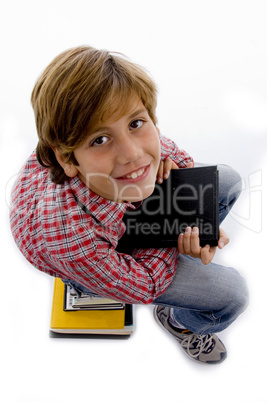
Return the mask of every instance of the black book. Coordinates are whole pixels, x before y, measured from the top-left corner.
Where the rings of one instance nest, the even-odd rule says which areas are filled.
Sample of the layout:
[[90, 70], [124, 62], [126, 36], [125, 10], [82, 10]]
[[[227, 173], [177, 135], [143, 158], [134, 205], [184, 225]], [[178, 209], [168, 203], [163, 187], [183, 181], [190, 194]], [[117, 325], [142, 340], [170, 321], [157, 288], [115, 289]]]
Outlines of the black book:
[[171, 171], [168, 179], [164, 180], [162, 184], [156, 184], [152, 195], [145, 199], [140, 206], [135, 210], [127, 210], [123, 219], [126, 226], [126, 232], [119, 241], [117, 251], [126, 253], [135, 248], [154, 248], [177, 247], [177, 243], [178, 235], [183, 232], [187, 226], [198, 226], [200, 234], [200, 244], [202, 247], [207, 244], [214, 246], [218, 245], [219, 235], [218, 185], [218, 172], [216, 166], [204, 166], [206, 167], [184, 168]]

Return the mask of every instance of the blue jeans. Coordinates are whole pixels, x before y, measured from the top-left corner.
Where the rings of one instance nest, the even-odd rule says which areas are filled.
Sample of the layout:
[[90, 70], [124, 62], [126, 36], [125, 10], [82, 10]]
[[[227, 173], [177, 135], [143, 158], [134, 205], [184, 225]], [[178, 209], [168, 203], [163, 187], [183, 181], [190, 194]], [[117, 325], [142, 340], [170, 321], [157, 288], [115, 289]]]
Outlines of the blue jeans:
[[[160, 296], [153, 301], [153, 304], [167, 306], [173, 308], [173, 317], [186, 328], [198, 334], [205, 334], [219, 332], [228, 327], [245, 309], [248, 303], [248, 293], [245, 281], [237, 271], [231, 268], [212, 263], [204, 266], [199, 259], [180, 254], [175, 275], [171, 284]], [[218, 165], [219, 175], [219, 209], [220, 223], [223, 221], [239, 196], [241, 191], [241, 179], [238, 173], [231, 168], [225, 165]], [[71, 282], [75, 288], [87, 292], [79, 284]]]

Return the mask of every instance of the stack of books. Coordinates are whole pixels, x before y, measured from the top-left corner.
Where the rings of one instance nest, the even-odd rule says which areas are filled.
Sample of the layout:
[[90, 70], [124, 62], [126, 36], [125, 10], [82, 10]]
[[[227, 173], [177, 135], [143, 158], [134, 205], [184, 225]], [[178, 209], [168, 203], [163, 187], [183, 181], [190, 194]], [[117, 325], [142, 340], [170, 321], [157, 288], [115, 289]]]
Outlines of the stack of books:
[[105, 335], [116, 335], [127, 336], [131, 335], [134, 329], [133, 316], [133, 305], [127, 304], [97, 296], [87, 296], [82, 294], [78, 297], [71, 287], [63, 283], [60, 278], [55, 278], [50, 328], [53, 333], [62, 335], [66, 334]]

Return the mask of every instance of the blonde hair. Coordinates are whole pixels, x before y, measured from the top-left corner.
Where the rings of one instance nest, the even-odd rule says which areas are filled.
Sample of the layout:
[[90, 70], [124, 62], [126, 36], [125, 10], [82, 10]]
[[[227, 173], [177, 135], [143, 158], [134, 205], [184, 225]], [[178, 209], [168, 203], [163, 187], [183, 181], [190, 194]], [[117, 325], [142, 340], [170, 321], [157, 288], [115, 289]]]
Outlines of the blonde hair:
[[81, 46], [64, 51], [51, 62], [38, 79], [34, 87], [31, 98], [39, 140], [36, 150], [37, 159], [41, 165], [50, 169], [51, 179], [56, 183], [62, 183], [66, 178], [64, 171], [57, 161], [52, 148], [58, 148], [65, 161], [78, 165], [73, 152], [78, 147], [84, 142], [91, 130], [101, 121], [105, 121], [117, 112], [123, 114], [133, 94], [137, 94], [146, 108], [153, 123], [157, 124], [156, 113], [157, 93], [155, 83], [143, 68], [131, 62], [119, 53], [113, 53], [102, 50], [98, 50], [88, 46]]

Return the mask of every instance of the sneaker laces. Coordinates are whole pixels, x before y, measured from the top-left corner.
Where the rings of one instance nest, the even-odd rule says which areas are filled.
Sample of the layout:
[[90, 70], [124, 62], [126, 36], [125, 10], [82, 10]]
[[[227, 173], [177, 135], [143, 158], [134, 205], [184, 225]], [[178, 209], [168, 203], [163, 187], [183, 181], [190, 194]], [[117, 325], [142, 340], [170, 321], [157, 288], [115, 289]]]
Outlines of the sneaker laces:
[[[182, 346], [187, 349], [187, 353], [192, 357], [196, 358], [197, 357], [203, 352], [209, 353], [213, 348], [214, 346], [214, 342], [212, 337], [210, 334], [206, 335], [200, 335], [193, 333], [192, 333], [185, 337], [185, 339], [181, 342], [181, 346]], [[191, 352], [192, 349], [198, 349], [198, 351], [194, 353]]]

